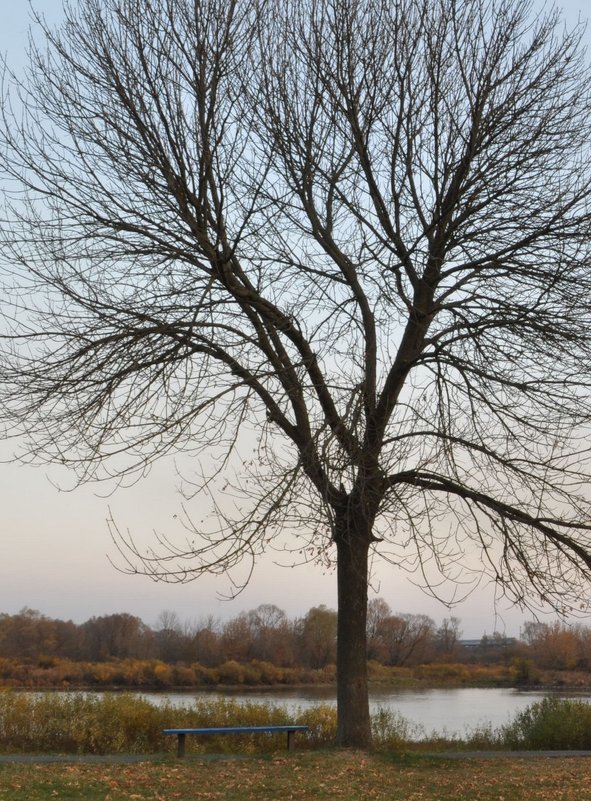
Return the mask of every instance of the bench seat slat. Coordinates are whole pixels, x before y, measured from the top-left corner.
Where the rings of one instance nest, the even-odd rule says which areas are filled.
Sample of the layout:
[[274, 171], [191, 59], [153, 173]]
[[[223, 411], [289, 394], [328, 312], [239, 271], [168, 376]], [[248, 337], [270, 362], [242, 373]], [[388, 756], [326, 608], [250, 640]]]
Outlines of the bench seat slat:
[[176, 735], [178, 739], [177, 755], [182, 758], [185, 754], [185, 745], [186, 735], [214, 734], [226, 734], [257, 733], [266, 732], [270, 733], [281, 732], [287, 732], [287, 746], [288, 750], [292, 750], [295, 733], [299, 731], [308, 731], [309, 727], [305, 725], [272, 725], [262, 726], [257, 726], [212, 727], [190, 728], [178, 728], [164, 729], [163, 733], [167, 735]]
[[249, 726], [227, 727], [182, 728], [167, 729], [163, 730], [163, 734], [212, 734], [235, 733], [277, 732], [298, 731], [308, 730], [310, 727], [303, 725], [275, 725], [271, 726]]

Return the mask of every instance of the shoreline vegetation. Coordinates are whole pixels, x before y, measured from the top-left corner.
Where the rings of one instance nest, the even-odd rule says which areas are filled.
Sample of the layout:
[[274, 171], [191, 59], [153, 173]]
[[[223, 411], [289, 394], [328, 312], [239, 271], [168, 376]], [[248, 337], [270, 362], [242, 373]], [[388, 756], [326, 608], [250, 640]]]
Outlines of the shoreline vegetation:
[[[170, 727], [264, 726], [292, 724], [309, 726], [309, 731], [298, 736], [297, 750], [331, 749], [334, 744], [336, 731], [336, 710], [333, 704], [321, 704], [308, 708], [290, 709], [282, 704], [240, 701], [229, 698], [196, 697], [191, 705], [180, 708], [167, 701], [159, 703], [127, 693], [23, 693], [8, 690], [0, 693], [0, 754], [21, 754], [114, 755], [118, 754], [173, 755], [177, 744], [161, 732]], [[382, 753], [559, 750], [591, 750], [591, 704], [579, 699], [547, 697], [518, 712], [510, 722], [500, 727], [482, 726], [466, 730], [460, 735], [429, 732], [407, 720], [395, 710], [379, 709], [371, 717], [373, 749]], [[284, 736], [266, 735], [231, 735], [188, 738], [188, 754], [247, 754], [285, 752]]]
[[[36, 659], [0, 658], [0, 690], [35, 690], [52, 691], [84, 690], [121, 691], [130, 690], [155, 692], [164, 691], [211, 690], [238, 691], [335, 686], [336, 665], [330, 664], [321, 669], [279, 667], [269, 662], [254, 660], [242, 664], [230, 659], [216, 667], [206, 667], [198, 663], [166, 663], [160, 660], [120, 659], [97, 662], [83, 662], [52, 657], [43, 657]], [[433, 663], [404, 667], [387, 666], [369, 661], [370, 686], [434, 689], [460, 687], [507, 687], [557, 690], [557, 689], [591, 690], [591, 672], [539, 670], [529, 661], [517, 658], [507, 664]]]

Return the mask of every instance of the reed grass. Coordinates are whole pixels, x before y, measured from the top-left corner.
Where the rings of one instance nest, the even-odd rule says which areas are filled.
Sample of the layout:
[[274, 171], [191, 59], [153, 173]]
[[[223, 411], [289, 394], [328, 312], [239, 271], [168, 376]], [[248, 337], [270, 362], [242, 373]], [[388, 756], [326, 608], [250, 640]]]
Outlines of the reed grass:
[[[321, 705], [292, 713], [283, 705], [238, 702], [231, 699], [197, 699], [189, 707], [179, 707], [167, 702], [157, 705], [132, 694], [55, 693], [37, 694], [6, 691], [0, 693], [0, 752], [5, 753], [66, 753], [83, 754], [152, 753], [173, 752], [176, 746], [175, 738], [161, 734], [163, 729], [174, 727], [210, 727], [250, 725], [278, 725], [292, 723], [310, 726], [310, 735], [298, 737], [299, 747], [316, 748], [334, 742], [336, 727], [336, 714], [333, 706]], [[269, 751], [285, 747], [284, 737], [278, 735], [247, 737], [231, 736], [188, 738], [187, 750], [197, 752], [246, 752]]]
[[518, 713], [513, 721], [503, 729], [502, 738], [504, 745], [511, 750], [537, 750], [541, 749], [556, 750], [591, 750], [591, 705], [583, 700], [547, 697]]
[[[133, 694], [53, 693], [0, 692], [0, 753], [135, 754], [174, 753], [177, 738], [162, 735], [162, 729], [177, 727], [205, 727], [297, 724], [310, 726], [310, 733], [297, 736], [298, 749], [329, 748], [336, 739], [336, 709], [330, 704], [292, 711], [280, 704], [244, 702], [221, 698], [198, 698], [191, 706], [179, 707], [167, 702], [158, 705]], [[461, 737], [429, 735], [393, 710], [381, 709], [371, 717], [374, 749], [389, 752], [409, 750], [591, 749], [591, 706], [583, 701], [554, 698], [547, 698], [519, 713], [511, 723], [499, 730], [484, 726]], [[285, 749], [284, 735], [188, 737], [187, 748], [189, 753], [259, 753]]]

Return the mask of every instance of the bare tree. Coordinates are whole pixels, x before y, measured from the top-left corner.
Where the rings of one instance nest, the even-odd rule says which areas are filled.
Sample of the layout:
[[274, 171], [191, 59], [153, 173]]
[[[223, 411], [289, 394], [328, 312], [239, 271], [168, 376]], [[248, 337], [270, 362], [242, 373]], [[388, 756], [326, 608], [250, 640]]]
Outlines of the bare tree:
[[384, 618], [380, 623], [377, 636], [379, 652], [379, 659], [386, 664], [398, 666], [423, 663], [431, 660], [433, 650], [435, 627], [434, 621], [425, 614], [406, 614], [394, 615]]
[[254, 655], [256, 659], [272, 662], [276, 665], [292, 664], [293, 656], [292, 642], [293, 638], [293, 630], [284, 611], [273, 604], [262, 604], [247, 614], [254, 646]]
[[57, 32], [43, 26], [47, 49], [32, 48], [28, 76], [5, 94], [1, 157], [7, 200], [3, 229], [5, 337], [1, 364], [3, 416], [16, 431], [28, 431], [31, 456], [75, 465], [84, 479], [134, 474], [162, 454], [183, 449], [212, 459], [195, 491], [210, 492], [216, 524], [192, 525], [185, 541], [165, 533], [149, 555], [124, 533], [117, 540], [132, 569], [166, 580], [186, 580], [208, 570], [227, 571], [269, 547], [275, 537], [307, 556], [336, 560], [338, 589], [338, 739], [341, 744], [367, 745], [370, 736], [366, 673], [366, 620], [369, 554], [377, 553], [418, 572], [436, 593], [442, 577], [463, 581], [468, 569], [489, 572], [500, 591], [518, 603], [550, 603], [562, 611], [585, 604], [591, 567], [590, 508], [582, 488], [589, 479], [590, 378], [590, 77], [581, 48], [582, 25], [566, 32], [557, 13], [535, 17], [529, 0], [248, 0], [78, 0]]
[[299, 629], [300, 651], [304, 664], [316, 669], [320, 669], [335, 663], [338, 617], [335, 611], [323, 605], [316, 607], [312, 607], [302, 619], [296, 623], [296, 628]]
[[460, 621], [456, 616], [452, 616], [444, 618], [441, 625], [437, 628], [435, 641], [436, 649], [443, 658], [451, 659], [456, 657], [460, 639], [462, 633], [460, 629]]
[[392, 616], [392, 611], [389, 605], [380, 597], [369, 600], [367, 610], [367, 654], [369, 659], [379, 659], [382, 655], [382, 650], [381, 631], [384, 621]]

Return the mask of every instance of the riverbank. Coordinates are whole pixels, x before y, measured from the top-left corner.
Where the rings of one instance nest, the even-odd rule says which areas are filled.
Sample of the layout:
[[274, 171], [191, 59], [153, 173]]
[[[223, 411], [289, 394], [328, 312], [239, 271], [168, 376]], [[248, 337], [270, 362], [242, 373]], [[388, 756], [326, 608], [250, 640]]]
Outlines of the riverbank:
[[[261, 689], [296, 689], [330, 687], [336, 683], [336, 667], [332, 665], [316, 670], [305, 668], [284, 668], [256, 660], [243, 664], [231, 661], [213, 669], [197, 664], [179, 663], [169, 664], [154, 660], [124, 659], [93, 663], [52, 659], [37, 660], [0, 659], [0, 689], [51, 691], [55, 690], [165, 692], [202, 691], [246, 692]], [[526, 660], [514, 660], [505, 664], [453, 663], [437, 662], [409, 667], [391, 667], [370, 661], [368, 668], [370, 688], [387, 687], [405, 689], [440, 689], [460, 687], [473, 688], [499, 687], [591, 690], [591, 673], [582, 671], [539, 670]]]
[[[258, 697], [194, 694], [152, 696], [148, 694], [0, 692], [0, 752], [7, 754], [145, 754], [174, 753], [175, 744], [162, 733], [164, 729], [180, 727], [261, 726], [304, 725], [310, 730], [299, 739], [298, 749], [309, 750], [330, 747], [336, 739], [336, 709], [333, 698], [271, 697], [263, 692]], [[380, 697], [373, 696], [370, 705], [374, 747], [384, 752], [405, 750], [448, 751], [559, 749], [580, 750], [591, 749], [591, 704], [583, 697], [570, 698], [540, 693], [520, 693], [504, 689], [460, 689], [385, 693]], [[264, 753], [285, 747], [284, 738], [277, 735], [252, 737], [222, 737], [192, 738], [187, 747], [191, 753]]]
[[[0, 688], [28, 690], [72, 689], [77, 690], [103, 690], [166, 691], [235, 689], [286, 687], [295, 688], [328, 686], [336, 684], [336, 669], [333, 664], [320, 669], [280, 667], [256, 659], [244, 664], [230, 660], [217, 667], [205, 667], [196, 663], [166, 663], [156, 660], [123, 659], [100, 662], [82, 662], [52, 658], [39, 660], [27, 659], [0, 659]], [[407, 667], [390, 667], [373, 661], [368, 664], [369, 681], [374, 686], [384, 685], [403, 688], [547, 686], [591, 687], [591, 673], [568, 671], [539, 671], [526, 661], [514, 660], [503, 664], [455, 663], [437, 662]]]

